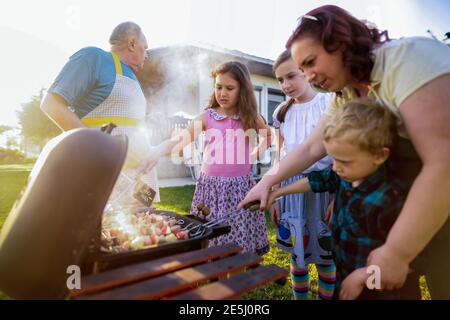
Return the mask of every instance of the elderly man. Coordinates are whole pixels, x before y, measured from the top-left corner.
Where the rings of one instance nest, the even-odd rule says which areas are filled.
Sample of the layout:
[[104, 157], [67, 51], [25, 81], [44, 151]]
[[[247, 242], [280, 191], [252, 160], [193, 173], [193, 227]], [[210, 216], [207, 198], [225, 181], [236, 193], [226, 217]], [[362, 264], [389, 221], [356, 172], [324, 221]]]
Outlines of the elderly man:
[[[146, 164], [144, 159], [151, 151], [145, 127], [146, 100], [141, 86], [135, 74], [142, 69], [146, 58], [147, 41], [141, 29], [135, 22], [125, 22], [118, 25], [113, 31], [109, 40], [111, 47], [111, 51], [107, 52], [99, 48], [93, 47], [84, 48], [72, 55], [51, 86], [41, 105], [41, 109], [64, 131], [76, 128], [89, 127], [98, 127], [111, 122], [119, 126], [113, 130], [112, 134], [126, 134], [129, 139], [129, 148], [125, 168], [132, 169], [149, 167], [153, 164]], [[142, 177], [143, 181], [150, 185], [157, 190], [156, 172], [153, 170]], [[134, 171], [124, 171], [123, 177], [130, 177], [130, 184], [134, 175]], [[157, 193], [156, 200], [160, 197]]]

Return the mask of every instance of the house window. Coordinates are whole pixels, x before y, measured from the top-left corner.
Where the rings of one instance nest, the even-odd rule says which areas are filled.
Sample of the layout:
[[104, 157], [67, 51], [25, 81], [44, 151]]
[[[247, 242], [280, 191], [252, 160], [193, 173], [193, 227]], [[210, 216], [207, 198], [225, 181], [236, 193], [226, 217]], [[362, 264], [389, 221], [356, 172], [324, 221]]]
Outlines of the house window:
[[282, 102], [285, 101], [285, 96], [281, 91], [272, 89], [269, 89], [268, 94], [268, 121], [269, 125], [273, 125], [273, 113], [278, 105]]
[[257, 104], [259, 114], [260, 113], [262, 112], [261, 108], [262, 108], [261, 100], [262, 92], [262, 87], [255, 86], [254, 88], [254, 92]]

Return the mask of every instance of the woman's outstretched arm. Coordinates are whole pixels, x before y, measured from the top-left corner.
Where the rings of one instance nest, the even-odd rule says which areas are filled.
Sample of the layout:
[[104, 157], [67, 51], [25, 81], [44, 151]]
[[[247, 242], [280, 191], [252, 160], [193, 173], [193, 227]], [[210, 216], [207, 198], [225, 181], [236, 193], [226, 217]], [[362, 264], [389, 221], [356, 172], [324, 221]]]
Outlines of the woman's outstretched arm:
[[326, 151], [323, 145], [323, 131], [329, 116], [324, 115], [319, 122], [309, 137], [303, 143], [290, 153], [281, 161], [267, 172], [256, 186], [252, 188], [245, 198], [239, 203], [238, 208], [242, 208], [244, 205], [256, 200], [260, 200], [260, 210], [265, 210], [267, 203], [269, 191], [272, 186], [282, 181], [303, 171], [322, 158], [326, 155]]

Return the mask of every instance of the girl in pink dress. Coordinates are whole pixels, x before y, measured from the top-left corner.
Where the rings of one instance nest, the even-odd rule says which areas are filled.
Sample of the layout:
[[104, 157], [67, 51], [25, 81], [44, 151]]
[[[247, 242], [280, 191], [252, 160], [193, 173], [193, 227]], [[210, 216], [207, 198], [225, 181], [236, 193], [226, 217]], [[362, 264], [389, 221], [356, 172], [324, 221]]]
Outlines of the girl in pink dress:
[[245, 252], [251, 252], [261, 255], [269, 252], [269, 246], [264, 213], [259, 211], [254, 212], [245, 209], [237, 210], [237, 205], [255, 184], [251, 169], [253, 161], [266, 150], [270, 142], [271, 131], [257, 111], [257, 105], [249, 72], [246, 66], [240, 62], [232, 61], [220, 65], [211, 73], [214, 80], [214, 92], [210, 97], [208, 106], [203, 113], [189, 125], [187, 129], [176, 137], [162, 143], [156, 153], [156, 158], [169, 153], [177, 146], [179, 150], [191, 142], [197, 139], [201, 132], [205, 132], [205, 140], [201, 173], [197, 183], [191, 209], [192, 214], [199, 215], [199, 206], [208, 208], [210, 212], [206, 219], [218, 219], [229, 215], [227, 223], [232, 227], [229, 233], [210, 240], [210, 246], [228, 243], [234, 243], [244, 248]]

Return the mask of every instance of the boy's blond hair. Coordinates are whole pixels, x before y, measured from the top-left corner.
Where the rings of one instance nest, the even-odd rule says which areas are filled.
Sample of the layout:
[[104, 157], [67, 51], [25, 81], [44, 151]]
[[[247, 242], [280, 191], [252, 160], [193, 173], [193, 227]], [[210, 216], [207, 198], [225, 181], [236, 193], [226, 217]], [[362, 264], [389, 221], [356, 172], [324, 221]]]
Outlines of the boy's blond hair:
[[335, 115], [331, 117], [324, 130], [324, 141], [328, 142], [333, 139], [340, 138], [345, 138], [345, 135], [351, 134], [351, 142], [357, 144], [360, 149], [373, 153], [384, 147], [391, 148], [395, 142], [396, 130], [396, 120], [393, 114], [386, 108], [380, 105], [367, 100], [355, 100], [349, 102], [339, 109]]

